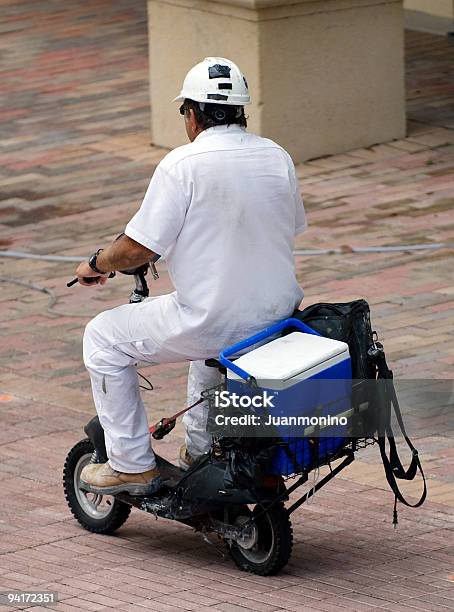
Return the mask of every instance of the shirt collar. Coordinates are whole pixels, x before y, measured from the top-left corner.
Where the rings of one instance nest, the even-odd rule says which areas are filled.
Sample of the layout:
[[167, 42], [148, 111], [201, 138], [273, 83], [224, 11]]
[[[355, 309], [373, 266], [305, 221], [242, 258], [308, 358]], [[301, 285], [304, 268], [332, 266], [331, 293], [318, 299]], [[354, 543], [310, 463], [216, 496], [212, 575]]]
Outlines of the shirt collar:
[[197, 140], [203, 139], [210, 136], [218, 134], [224, 134], [229, 133], [229, 134], [245, 132], [245, 128], [237, 124], [232, 124], [230, 125], [225, 125], [215, 126], [208, 128], [203, 131], [195, 138], [194, 142]]

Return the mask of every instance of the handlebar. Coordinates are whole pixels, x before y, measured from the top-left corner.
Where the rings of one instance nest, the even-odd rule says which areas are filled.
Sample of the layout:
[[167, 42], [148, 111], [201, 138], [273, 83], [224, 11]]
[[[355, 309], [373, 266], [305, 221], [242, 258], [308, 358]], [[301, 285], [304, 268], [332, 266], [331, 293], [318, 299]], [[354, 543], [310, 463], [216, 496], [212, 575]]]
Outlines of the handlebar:
[[[129, 303], [135, 303], [140, 302], [149, 296], [149, 288], [145, 276], [150, 268], [154, 280], [158, 280], [159, 276], [154, 263], [160, 258], [159, 254], [150, 261], [138, 267], [120, 271], [122, 273], [128, 275], [134, 275], [135, 283], [135, 287], [130, 296]], [[101, 277], [97, 276], [95, 277], [84, 277], [84, 282], [89, 283], [94, 283]], [[67, 283], [67, 287], [71, 287], [79, 282], [77, 277]], [[115, 272], [111, 272], [107, 278], [112, 278], [115, 276]]]

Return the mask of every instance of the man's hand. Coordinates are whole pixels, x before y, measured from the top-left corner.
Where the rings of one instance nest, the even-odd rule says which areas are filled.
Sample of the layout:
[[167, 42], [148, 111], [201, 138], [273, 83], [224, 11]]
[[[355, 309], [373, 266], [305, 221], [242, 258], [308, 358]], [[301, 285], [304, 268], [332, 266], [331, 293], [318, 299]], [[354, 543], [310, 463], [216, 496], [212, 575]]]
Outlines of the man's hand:
[[[77, 268], [76, 273], [79, 283], [84, 286], [91, 286], [99, 284], [103, 285], [107, 282], [109, 272], [105, 275], [100, 275], [96, 272], [89, 266], [88, 262], [82, 262]], [[91, 278], [95, 279], [91, 282], [84, 281], [84, 278]]]
[[[96, 266], [101, 270], [109, 270], [109, 272], [101, 275], [93, 270], [87, 262], [82, 262], [77, 268], [76, 273], [80, 285], [89, 286], [100, 284], [104, 285], [107, 281], [110, 271], [114, 272], [120, 270], [134, 269], [148, 262], [156, 257], [155, 253], [123, 234], [109, 246], [104, 250], [100, 250], [98, 254]], [[88, 283], [83, 280], [85, 278], [94, 278], [94, 282]]]

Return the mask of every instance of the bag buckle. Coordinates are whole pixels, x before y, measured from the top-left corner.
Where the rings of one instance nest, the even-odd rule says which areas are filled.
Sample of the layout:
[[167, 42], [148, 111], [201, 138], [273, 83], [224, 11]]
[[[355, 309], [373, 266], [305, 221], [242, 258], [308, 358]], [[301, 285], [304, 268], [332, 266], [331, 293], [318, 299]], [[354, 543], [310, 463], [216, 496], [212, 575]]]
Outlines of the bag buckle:
[[367, 352], [368, 356], [374, 359], [378, 359], [382, 357], [384, 353], [383, 346], [382, 344], [378, 342], [374, 342], [374, 344], [369, 348]]

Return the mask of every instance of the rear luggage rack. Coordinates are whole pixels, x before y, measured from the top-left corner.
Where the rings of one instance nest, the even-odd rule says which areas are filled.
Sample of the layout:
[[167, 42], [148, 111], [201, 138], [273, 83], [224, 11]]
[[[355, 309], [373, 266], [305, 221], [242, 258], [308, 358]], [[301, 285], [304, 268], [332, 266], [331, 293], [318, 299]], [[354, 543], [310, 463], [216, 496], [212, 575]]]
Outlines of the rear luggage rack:
[[[299, 435], [283, 438], [270, 438], [270, 447], [274, 446], [276, 454], [280, 454], [279, 463], [279, 471], [285, 480], [304, 475], [307, 477], [308, 473], [323, 466], [328, 465], [340, 458], [352, 455], [359, 450], [375, 444], [376, 440], [372, 437], [319, 437], [315, 438], [311, 435], [306, 437]], [[225, 391], [227, 387], [225, 382], [203, 391], [202, 396], [208, 402], [209, 414], [213, 414], [218, 410], [215, 401], [221, 391]], [[309, 457], [309, 461], [301, 465], [301, 456]]]

